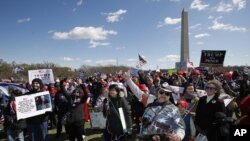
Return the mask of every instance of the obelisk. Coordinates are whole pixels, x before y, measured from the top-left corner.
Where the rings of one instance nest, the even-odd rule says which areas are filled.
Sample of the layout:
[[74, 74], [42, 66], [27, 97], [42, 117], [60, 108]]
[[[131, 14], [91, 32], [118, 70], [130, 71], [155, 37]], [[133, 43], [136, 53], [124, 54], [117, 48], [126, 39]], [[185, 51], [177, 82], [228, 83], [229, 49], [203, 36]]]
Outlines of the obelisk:
[[188, 21], [188, 12], [183, 8], [181, 16], [181, 53], [180, 62], [177, 62], [176, 65], [176, 69], [181, 70], [186, 70], [187, 68], [187, 63], [189, 60], [189, 38]]
[[188, 12], [183, 8], [181, 19], [181, 58], [180, 62], [185, 62], [189, 61], [189, 37], [188, 22]]

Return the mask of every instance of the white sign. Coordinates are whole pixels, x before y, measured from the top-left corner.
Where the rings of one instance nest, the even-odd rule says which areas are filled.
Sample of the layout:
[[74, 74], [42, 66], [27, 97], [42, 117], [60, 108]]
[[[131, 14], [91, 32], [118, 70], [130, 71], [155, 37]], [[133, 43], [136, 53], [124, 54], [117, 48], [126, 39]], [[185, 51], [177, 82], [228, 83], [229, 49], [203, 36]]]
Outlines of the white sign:
[[225, 93], [221, 93], [223, 94], [220, 94], [219, 99], [223, 100], [225, 105], [226, 108], [234, 99], [235, 98]]
[[180, 98], [180, 94], [182, 94], [184, 90], [184, 87], [172, 86], [171, 84], [170, 86], [173, 92], [172, 95], [173, 99], [176, 105], [177, 103]]
[[123, 130], [125, 133], [127, 130], [126, 123], [124, 114], [123, 109], [124, 108], [118, 108], [119, 113], [122, 124]]
[[207, 95], [206, 91], [204, 90], [196, 89], [197, 93], [196, 93], [198, 97], [202, 97]]
[[91, 110], [90, 115], [91, 128], [105, 129], [106, 127], [106, 120], [103, 115], [103, 112], [101, 111], [98, 112], [92, 111]]
[[172, 90], [175, 94], [182, 94], [184, 90], [184, 87], [172, 86], [171, 84], [170, 86]]
[[54, 78], [52, 69], [42, 69], [40, 70], [30, 70], [28, 71], [29, 79], [29, 83], [31, 84], [33, 79], [38, 78], [40, 78], [44, 84], [54, 83]]
[[43, 114], [48, 111], [52, 111], [51, 100], [50, 96], [49, 91], [44, 91], [46, 92], [42, 92], [28, 95], [20, 96], [19, 96], [15, 98], [16, 102], [16, 108], [17, 116], [17, 120], [22, 119], [23, 119], [39, 115]]
[[[180, 97], [179, 98], [179, 94], [182, 94], [184, 90], [184, 88], [183, 87], [173, 86], [169, 86], [171, 87], [173, 92], [174, 92], [172, 95], [175, 103], [177, 103], [177, 101], [178, 101]], [[221, 95], [220, 93], [219, 99], [222, 99], [224, 102], [226, 108], [234, 98], [228, 95], [229, 94], [222, 93]], [[204, 90], [196, 89], [197, 92], [196, 93], [198, 97], [202, 97], [207, 95], [206, 91]]]

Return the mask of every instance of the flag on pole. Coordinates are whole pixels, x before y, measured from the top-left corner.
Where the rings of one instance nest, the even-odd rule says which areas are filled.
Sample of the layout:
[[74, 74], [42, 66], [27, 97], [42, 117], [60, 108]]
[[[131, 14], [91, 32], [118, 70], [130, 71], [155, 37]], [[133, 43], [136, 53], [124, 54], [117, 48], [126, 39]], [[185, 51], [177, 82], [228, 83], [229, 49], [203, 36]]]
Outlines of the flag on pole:
[[160, 68], [159, 65], [157, 65], [156, 70], [156, 72], [160, 72]]
[[12, 74], [17, 74], [25, 70], [24, 69], [24, 68], [20, 66], [18, 66], [14, 68], [13, 67]]
[[147, 64], [147, 60], [144, 59], [146, 58], [144, 58], [139, 54], [138, 53], [139, 59], [139, 63], [138, 61], [137, 67], [139, 68], [144, 65]]
[[194, 68], [193, 62], [189, 62], [188, 60], [187, 64], [187, 68]]

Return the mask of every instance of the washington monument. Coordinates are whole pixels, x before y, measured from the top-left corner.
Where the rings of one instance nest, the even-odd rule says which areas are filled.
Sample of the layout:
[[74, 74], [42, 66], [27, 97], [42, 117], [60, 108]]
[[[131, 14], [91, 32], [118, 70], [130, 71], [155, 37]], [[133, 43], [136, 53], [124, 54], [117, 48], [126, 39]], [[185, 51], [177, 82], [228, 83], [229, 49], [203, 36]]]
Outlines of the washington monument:
[[180, 62], [177, 62], [176, 65], [176, 69], [179, 70], [186, 70], [187, 68], [187, 62], [189, 62], [189, 38], [188, 21], [188, 12], [183, 8], [181, 16], [181, 55]]

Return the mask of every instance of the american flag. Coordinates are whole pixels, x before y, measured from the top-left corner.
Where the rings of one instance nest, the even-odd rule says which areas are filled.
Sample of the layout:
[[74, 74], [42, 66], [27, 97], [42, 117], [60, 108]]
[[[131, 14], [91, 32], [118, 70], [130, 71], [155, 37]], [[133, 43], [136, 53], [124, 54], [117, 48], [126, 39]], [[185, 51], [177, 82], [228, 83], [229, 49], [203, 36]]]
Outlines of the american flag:
[[187, 68], [194, 68], [193, 62], [189, 62], [188, 60], [187, 64]]
[[139, 58], [139, 63], [138, 61], [137, 67], [140, 67], [148, 63], [147, 62], [140, 54], [138, 54]]

